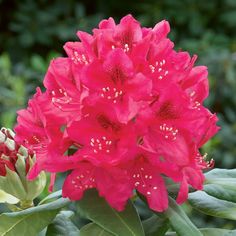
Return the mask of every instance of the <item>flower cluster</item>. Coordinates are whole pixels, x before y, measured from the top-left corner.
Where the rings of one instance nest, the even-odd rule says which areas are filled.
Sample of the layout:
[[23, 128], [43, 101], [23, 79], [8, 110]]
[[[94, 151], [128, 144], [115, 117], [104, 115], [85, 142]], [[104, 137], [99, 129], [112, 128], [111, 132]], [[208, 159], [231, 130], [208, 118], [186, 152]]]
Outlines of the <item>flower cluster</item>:
[[204, 178], [202, 171], [213, 163], [205, 162], [205, 156], [200, 155], [199, 148], [215, 134], [218, 129], [216, 125], [217, 117], [202, 105], [208, 94], [207, 68], [203, 66], [193, 66], [197, 56], [190, 57], [187, 52], [176, 52], [173, 48], [174, 44], [166, 37], [170, 30], [169, 24], [165, 20], [159, 23], [153, 28], [144, 28], [130, 15], [126, 15], [117, 26], [112, 18], [100, 22], [98, 29], [94, 29], [92, 35], [84, 32], [77, 32], [80, 41], [66, 43], [64, 48], [68, 56], [52, 60], [44, 80], [45, 92], [38, 89], [35, 95], [30, 101], [27, 109], [18, 112], [18, 124], [15, 128], [18, 140], [37, 154], [37, 161], [30, 173], [30, 178], [35, 178], [43, 169], [54, 174], [60, 172], [71, 170], [63, 185], [63, 196], [75, 200], [79, 200], [87, 189], [96, 188], [101, 196], [105, 198], [110, 205], [118, 210], [124, 209], [125, 203], [132, 195], [135, 190], [145, 196], [151, 209], [161, 212], [168, 207], [168, 194], [163, 176], [169, 177], [175, 182], [181, 184], [176, 202], [181, 203], [187, 199], [189, 185], [196, 189], [202, 189]]
[[1, 128], [0, 133], [0, 191], [5, 193], [15, 198], [14, 203], [18, 203], [20, 200], [21, 207], [27, 207], [28, 203], [32, 204], [32, 200], [40, 194], [44, 188], [46, 184], [46, 177], [43, 171], [34, 181], [28, 181], [27, 178], [30, 169], [34, 164], [35, 158], [33, 154], [29, 152], [26, 148], [15, 141], [15, 134], [11, 129]]
[[[6, 168], [11, 169], [9, 170], [15, 171], [15, 165], [18, 158], [17, 156], [19, 148], [19, 145], [14, 142], [14, 136], [15, 134], [10, 130], [5, 128], [1, 128], [0, 133], [0, 176], [6, 176]], [[29, 164], [27, 160], [26, 166], [26, 170], [24, 171], [28, 172], [29, 168]]]

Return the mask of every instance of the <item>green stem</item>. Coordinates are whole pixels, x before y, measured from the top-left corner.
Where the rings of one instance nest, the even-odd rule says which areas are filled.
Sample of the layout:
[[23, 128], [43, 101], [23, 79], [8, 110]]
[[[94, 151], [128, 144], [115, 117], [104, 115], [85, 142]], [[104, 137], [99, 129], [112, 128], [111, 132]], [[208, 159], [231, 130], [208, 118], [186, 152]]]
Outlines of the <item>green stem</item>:
[[21, 200], [20, 203], [20, 208], [23, 210], [34, 206], [34, 202], [31, 200]]
[[7, 203], [7, 207], [13, 212], [16, 212], [21, 211], [21, 208], [17, 207], [16, 205], [8, 204]]

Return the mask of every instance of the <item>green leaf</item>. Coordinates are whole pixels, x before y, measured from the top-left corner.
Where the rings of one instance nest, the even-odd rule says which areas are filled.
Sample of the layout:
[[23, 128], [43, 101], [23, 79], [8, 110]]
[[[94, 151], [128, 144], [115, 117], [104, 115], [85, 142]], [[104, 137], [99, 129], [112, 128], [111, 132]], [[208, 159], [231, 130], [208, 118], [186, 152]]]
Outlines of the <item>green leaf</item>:
[[35, 236], [47, 226], [55, 217], [59, 211], [64, 206], [69, 203], [69, 199], [62, 199], [62, 198], [50, 203], [35, 207], [30, 208], [19, 212], [9, 213], [4, 213], [0, 215], [0, 236], [12, 236], [19, 235], [19, 231], [21, 234], [21, 236]]
[[118, 236], [144, 236], [144, 232], [142, 226], [139, 216], [131, 201], [128, 202], [124, 211], [118, 212], [108, 205], [106, 201], [103, 198], [99, 197], [97, 191], [91, 190], [86, 192], [82, 200], [77, 202], [78, 210], [84, 217], [89, 219], [106, 230]]
[[201, 236], [202, 234], [190, 220], [186, 214], [183, 210], [173, 199], [169, 197], [169, 206], [167, 210], [164, 213], [168, 218], [172, 227], [177, 233], [178, 234], [182, 236], [190, 236], [188, 235], [195, 236]]
[[223, 200], [221, 200], [209, 195], [203, 191], [196, 191], [196, 192], [189, 194], [189, 198], [188, 199], [192, 207], [199, 211], [200, 211], [205, 214], [217, 217], [229, 219], [234, 220], [236, 220], [236, 203], [231, 202]]
[[15, 204], [17, 204], [19, 201], [20, 200], [11, 195], [1, 190], [0, 191], [0, 203], [4, 203]]
[[234, 169], [230, 170], [220, 169], [214, 169], [206, 174], [206, 179], [204, 187], [204, 190], [207, 194], [217, 198], [223, 200], [234, 202], [236, 203], [236, 193], [235, 195], [236, 189], [236, 170]]
[[224, 186], [215, 184], [208, 184], [204, 186], [204, 192], [205, 192], [209, 195], [219, 199], [228, 201], [236, 203], [236, 190], [233, 189], [228, 186]]
[[19, 199], [25, 199], [26, 197], [26, 193], [23, 185], [18, 175], [15, 171], [13, 171], [7, 167], [6, 168], [6, 176], [0, 176], [0, 188], [4, 191], [10, 194]]
[[169, 228], [169, 220], [166, 218], [162, 218], [156, 215], [153, 215], [153, 216], [147, 219], [142, 222], [145, 233], [145, 236], [164, 236], [166, 232]]
[[70, 219], [70, 218], [74, 213], [71, 211], [61, 211], [56, 217], [53, 221], [48, 227], [47, 231], [46, 236], [59, 236], [57, 235], [64, 236], [79, 236], [80, 234], [79, 229], [74, 225]]
[[80, 235], [81, 236], [114, 236], [114, 234], [112, 234], [109, 232], [108, 232], [103, 228], [94, 223], [90, 223], [81, 228]]
[[215, 184], [220, 185], [225, 187], [236, 191], [236, 169], [226, 170], [228, 169], [215, 169], [205, 174], [206, 179], [205, 181], [205, 185], [211, 184]]
[[208, 178], [205, 183], [206, 185], [209, 184], [216, 184], [224, 186], [226, 186], [235, 190], [236, 190], [236, 178]]
[[62, 196], [62, 190], [58, 190], [58, 191], [52, 193], [46, 197], [42, 200], [41, 201], [39, 204], [39, 205], [43, 204], [43, 203], [53, 199], [56, 198], [58, 198]]
[[[219, 229], [217, 228], [201, 228], [203, 229], [199, 229], [203, 236], [231, 236], [236, 235], [236, 230]], [[178, 235], [174, 232], [169, 232], [165, 235], [168, 236], [176, 236]]]
[[47, 227], [46, 227], [40, 232], [39, 233], [37, 236], [46, 236]]
[[54, 218], [58, 212], [60, 210], [50, 210], [52, 211], [38, 212], [31, 214], [13, 217], [7, 216], [3, 214], [0, 217], [1, 224], [0, 227], [0, 235], [3, 236], [12, 236], [19, 235], [19, 231], [21, 236], [29, 236], [27, 235], [35, 236], [47, 226]]
[[236, 169], [220, 169], [216, 168], [206, 173], [205, 176], [207, 180], [211, 179], [220, 178], [236, 178]]
[[169, 194], [173, 195], [177, 195], [179, 191], [180, 185], [179, 183], [175, 183], [174, 181], [167, 177], [163, 177], [163, 178], [165, 182], [165, 184]]
[[219, 229], [215, 228], [216, 229], [207, 228], [203, 229], [200, 229], [204, 236], [231, 236], [236, 235], [236, 230]]
[[33, 207], [27, 209], [22, 211], [9, 213], [4, 213], [4, 215], [11, 217], [17, 216], [26, 215], [39, 212], [50, 210], [56, 210], [61, 208], [64, 207], [70, 203], [70, 200], [66, 198], [61, 198], [46, 204], [40, 205]]

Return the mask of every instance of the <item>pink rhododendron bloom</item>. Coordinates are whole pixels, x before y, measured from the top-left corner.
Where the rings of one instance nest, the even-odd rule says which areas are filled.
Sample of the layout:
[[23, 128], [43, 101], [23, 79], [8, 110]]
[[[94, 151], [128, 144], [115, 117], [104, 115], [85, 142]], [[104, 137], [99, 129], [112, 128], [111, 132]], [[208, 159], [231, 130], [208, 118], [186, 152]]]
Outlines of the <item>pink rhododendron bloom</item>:
[[177, 52], [173, 49], [174, 45], [167, 36], [170, 30], [169, 24], [165, 20], [159, 23], [153, 28], [141, 28], [140, 24], [130, 15], [126, 15], [117, 25], [112, 18], [102, 21], [92, 35], [84, 32], [78, 32], [79, 42], [66, 42], [64, 48], [68, 56], [52, 60], [44, 80], [45, 92], [38, 90], [34, 97], [30, 100], [28, 108], [18, 112], [18, 123], [15, 129], [19, 141], [36, 153], [37, 157], [37, 162], [30, 172], [29, 178], [35, 178], [42, 169], [52, 173], [53, 181], [57, 172], [70, 171], [63, 185], [63, 196], [75, 200], [80, 200], [87, 189], [96, 188], [101, 196], [105, 198], [110, 205], [118, 210], [123, 210], [128, 199], [134, 194], [134, 190], [145, 196], [151, 209], [161, 212], [168, 208], [168, 191], [164, 179], [169, 178], [180, 185], [177, 200], [178, 204], [187, 200], [189, 185], [196, 189], [202, 189], [204, 180], [203, 170], [212, 166], [213, 162], [207, 162], [198, 149], [218, 131], [216, 124], [217, 117], [204, 107], [203, 103], [208, 94], [207, 68], [203, 66], [194, 66], [197, 56], [192, 57], [186, 52]]

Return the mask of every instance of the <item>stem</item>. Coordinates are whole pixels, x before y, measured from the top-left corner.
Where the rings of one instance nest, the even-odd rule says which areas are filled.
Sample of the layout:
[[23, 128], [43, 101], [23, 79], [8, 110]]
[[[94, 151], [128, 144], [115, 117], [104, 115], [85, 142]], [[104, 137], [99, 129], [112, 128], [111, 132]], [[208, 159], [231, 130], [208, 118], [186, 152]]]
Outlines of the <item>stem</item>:
[[31, 200], [21, 200], [20, 203], [20, 208], [23, 210], [34, 206], [34, 202]]
[[16, 212], [21, 211], [21, 209], [15, 205], [7, 204], [7, 206], [12, 212]]

